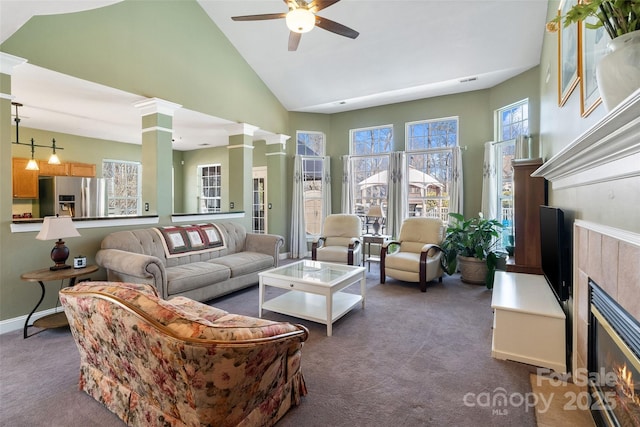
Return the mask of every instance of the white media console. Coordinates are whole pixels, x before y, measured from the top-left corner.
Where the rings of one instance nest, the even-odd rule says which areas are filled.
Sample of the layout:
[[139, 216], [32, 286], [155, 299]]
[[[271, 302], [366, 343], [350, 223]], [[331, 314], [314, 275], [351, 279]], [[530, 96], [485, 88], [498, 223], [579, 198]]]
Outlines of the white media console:
[[566, 316], [551, 289], [542, 275], [496, 271], [491, 306], [494, 312], [492, 347], [492, 357], [503, 360], [510, 360], [548, 368], [558, 372], [566, 373]]

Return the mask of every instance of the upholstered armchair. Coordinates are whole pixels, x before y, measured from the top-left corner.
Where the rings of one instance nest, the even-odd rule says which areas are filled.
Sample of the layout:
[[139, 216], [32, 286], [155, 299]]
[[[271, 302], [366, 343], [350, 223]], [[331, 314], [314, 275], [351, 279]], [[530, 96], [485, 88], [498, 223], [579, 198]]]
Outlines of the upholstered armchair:
[[324, 222], [322, 235], [312, 243], [312, 260], [331, 262], [344, 263], [351, 265], [360, 265], [362, 261], [362, 250], [361, 237], [362, 229], [361, 220], [357, 215], [347, 214], [331, 214], [326, 217]]
[[444, 238], [444, 227], [442, 221], [436, 218], [417, 218], [408, 218], [403, 221], [400, 232], [399, 239], [385, 242], [381, 249], [380, 272], [380, 282], [384, 284], [387, 276], [403, 281], [419, 283], [421, 292], [426, 292], [427, 282], [437, 279], [441, 282], [444, 272], [441, 267], [442, 249], [438, 246]]
[[303, 326], [233, 314], [181, 296], [166, 300], [160, 299], [152, 285], [115, 282], [84, 282], [60, 291], [59, 295], [80, 355], [80, 373], [79, 388], [94, 398], [130, 426], [272, 426], [294, 405], [298, 405], [306, 390], [301, 370], [301, 349], [309, 333]]

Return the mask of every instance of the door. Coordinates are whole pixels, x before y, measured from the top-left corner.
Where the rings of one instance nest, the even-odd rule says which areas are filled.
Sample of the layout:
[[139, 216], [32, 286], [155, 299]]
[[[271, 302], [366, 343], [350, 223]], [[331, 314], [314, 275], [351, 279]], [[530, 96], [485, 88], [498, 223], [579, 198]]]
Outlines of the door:
[[252, 198], [253, 202], [252, 207], [252, 231], [255, 233], [263, 234], [267, 233], [267, 224], [266, 207], [265, 205], [266, 201], [267, 167], [255, 167], [253, 170], [253, 191]]

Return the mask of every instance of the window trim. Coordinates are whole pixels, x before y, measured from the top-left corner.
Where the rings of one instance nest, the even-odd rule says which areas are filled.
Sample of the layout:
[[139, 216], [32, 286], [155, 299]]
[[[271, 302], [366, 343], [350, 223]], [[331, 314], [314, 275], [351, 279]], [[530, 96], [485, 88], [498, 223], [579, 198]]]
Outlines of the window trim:
[[[199, 212], [200, 213], [218, 213], [222, 212], [222, 163], [213, 163], [209, 164], [202, 164], [196, 166], [198, 185], [198, 199], [197, 203], [199, 211], [203, 208], [201, 204], [202, 200], [216, 200], [216, 199], [220, 201], [218, 211], [208, 212]], [[220, 191], [220, 196], [216, 197], [210, 197], [204, 196], [204, 189], [202, 181], [203, 176], [202, 174], [203, 168], [210, 168], [213, 167], [219, 167], [219, 173], [220, 183], [219, 187]]]
[[[142, 191], [143, 165], [141, 161], [129, 160], [106, 159], [102, 159], [102, 177], [105, 178], [105, 163], [117, 163], [121, 165], [133, 165], [137, 166], [138, 170], [138, 176], [136, 185], [138, 190], [136, 197], [136, 213], [134, 214], [124, 215], [127, 216], [142, 216], [142, 197], [143, 199]], [[112, 198], [107, 195], [108, 202], [115, 199], [122, 200], [127, 200], [133, 198], [127, 197], [120, 197]]]

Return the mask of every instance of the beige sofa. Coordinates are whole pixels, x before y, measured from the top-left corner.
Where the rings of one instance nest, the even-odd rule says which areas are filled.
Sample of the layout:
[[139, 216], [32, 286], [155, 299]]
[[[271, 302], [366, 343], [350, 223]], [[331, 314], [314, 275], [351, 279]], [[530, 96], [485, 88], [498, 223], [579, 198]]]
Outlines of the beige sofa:
[[59, 295], [80, 355], [79, 388], [103, 404], [128, 425], [146, 427], [271, 426], [284, 416], [291, 406], [299, 405], [306, 389], [301, 369], [302, 347], [309, 334], [303, 326], [233, 314], [183, 297], [177, 297], [167, 301], [158, 297], [151, 285], [101, 282], [82, 282], [73, 287], [64, 288]]
[[164, 227], [155, 227], [111, 233], [103, 239], [100, 249], [96, 255], [96, 263], [107, 271], [108, 281], [152, 284], [164, 300], [174, 296], [183, 296], [199, 301], [206, 301], [258, 283], [258, 273], [277, 266], [279, 251], [284, 242], [283, 238], [277, 235], [248, 233], [240, 223], [225, 222]]

